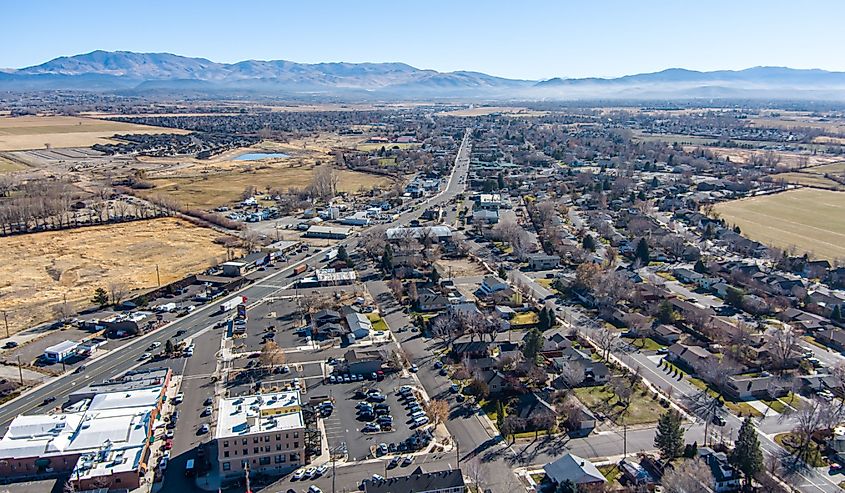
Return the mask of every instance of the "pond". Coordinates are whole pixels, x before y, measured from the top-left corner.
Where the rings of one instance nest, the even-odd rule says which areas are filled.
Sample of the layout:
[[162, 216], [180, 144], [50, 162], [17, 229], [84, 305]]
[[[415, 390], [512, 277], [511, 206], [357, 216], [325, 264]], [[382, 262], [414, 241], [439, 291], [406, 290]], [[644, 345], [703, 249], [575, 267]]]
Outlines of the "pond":
[[265, 159], [276, 158], [283, 158], [290, 157], [284, 153], [262, 152], [252, 152], [243, 154], [242, 154], [233, 159], [236, 161], [248, 161]]

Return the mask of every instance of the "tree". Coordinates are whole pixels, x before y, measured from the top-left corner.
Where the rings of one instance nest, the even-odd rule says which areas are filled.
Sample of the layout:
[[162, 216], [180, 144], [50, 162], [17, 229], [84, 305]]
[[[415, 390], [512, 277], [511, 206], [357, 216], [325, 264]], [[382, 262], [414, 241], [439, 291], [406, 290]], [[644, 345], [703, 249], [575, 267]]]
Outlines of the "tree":
[[528, 332], [524, 340], [523, 352], [523, 356], [534, 365], [536, 365], [537, 356], [542, 348], [543, 344], [543, 336], [541, 332], [535, 328]]
[[648, 244], [644, 238], [640, 238], [635, 250], [635, 258], [640, 261], [644, 265], [648, 265], [650, 258], [650, 253]]
[[113, 282], [109, 284], [109, 288], [111, 299], [112, 304], [117, 305], [121, 303], [127, 294], [128, 290], [125, 284], [121, 282]]
[[509, 415], [504, 418], [500, 432], [504, 437], [510, 436], [513, 442], [515, 438], [514, 434], [525, 428], [525, 421], [521, 418], [517, 416], [513, 415]]
[[434, 284], [438, 284], [438, 283], [440, 279], [440, 274], [436, 267], [432, 266], [431, 270], [428, 277], [430, 281]]
[[535, 439], [536, 439], [540, 430], [546, 430], [547, 435], [551, 433], [557, 422], [556, 416], [551, 411], [542, 411], [530, 417], [531, 424], [535, 431]]
[[726, 290], [725, 298], [725, 302], [734, 307], [742, 310], [743, 301], [744, 297], [744, 292], [740, 289], [730, 286]]
[[582, 247], [586, 250], [592, 252], [596, 250], [596, 244], [595, 240], [592, 235], [586, 234], [582, 240]]
[[701, 459], [693, 459], [691, 460], [686, 460], [674, 467], [667, 470], [662, 477], [662, 484], [666, 493], [713, 493], [715, 482], [710, 467]]
[[545, 307], [539, 311], [537, 327], [539, 331], [545, 331], [549, 329], [550, 323], [549, 315]]
[[109, 299], [108, 294], [104, 288], [98, 287], [95, 291], [91, 302], [96, 304], [102, 308], [108, 305]]
[[383, 253], [380, 262], [382, 270], [386, 273], [392, 272], [394, 267], [393, 260], [393, 250], [390, 244], [385, 244]]
[[259, 360], [263, 366], [272, 368], [284, 364], [286, 360], [286, 355], [280, 346], [275, 341], [267, 341], [264, 345], [259, 356]]
[[661, 451], [661, 457], [665, 460], [670, 460], [679, 457], [683, 451], [684, 439], [684, 430], [681, 426], [681, 417], [679, 413], [673, 409], [670, 409], [660, 417], [654, 441], [654, 445]]
[[658, 320], [661, 324], [672, 324], [675, 320], [675, 313], [673, 309], [671, 304], [666, 300], [662, 300], [659, 304], [656, 316]]
[[570, 479], [566, 479], [558, 485], [554, 493], [579, 493], [579, 491], [576, 483]]
[[175, 351], [175, 346], [172, 340], [168, 339], [165, 343], [165, 354], [169, 356], [173, 354]]
[[349, 256], [345, 246], [341, 245], [338, 249], [337, 254], [337, 259], [345, 263], [349, 261]]
[[758, 439], [757, 433], [750, 416], [745, 418], [740, 428], [735, 447], [730, 456], [730, 462], [743, 473], [747, 486], [750, 486], [752, 478], [764, 470], [763, 456]]
[[337, 186], [339, 182], [339, 174], [329, 165], [323, 165], [315, 169], [310, 189], [311, 193], [317, 198], [327, 200], [335, 196], [337, 192]]
[[470, 383], [467, 389], [469, 394], [475, 396], [479, 399], [484, 399], [488, 397], [490, 393], [489, 387], [487, 383], [483, 380], [479, 378], [474, 378]]
[[430, 421], [436, 426], [443, 422], [447, 419], [449, 411], [449, 406], [447, 401], [438, 399], [431, 399], [426, 406], [426, 413]]
[[841, 308], [839, 304], [833, 306], [835, 307], [833, 308], [831, 313], [830, 318], [835, 321], [841, 321], [842, 317]]
[[619, 341], [619, 333], [600, 325], [594, 332], [593, 339], [598, 347], [602, 352], [602, 359], [607, 361], [611, 352], [616, 348]]
[[793, 328], [787, 325], [771, 328], [765, 333], [766, 341], [766, 346], [775, 369], [782, 371], [789, 366], [794, 357], [795, 352], [798, 347], [799, 336]]

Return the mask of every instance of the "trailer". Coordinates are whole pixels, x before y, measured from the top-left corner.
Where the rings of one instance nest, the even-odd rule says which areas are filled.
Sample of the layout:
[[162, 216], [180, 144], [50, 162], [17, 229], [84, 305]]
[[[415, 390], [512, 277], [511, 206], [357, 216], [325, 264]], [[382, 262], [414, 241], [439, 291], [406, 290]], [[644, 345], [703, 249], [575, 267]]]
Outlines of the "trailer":
[[172, 302], [156, 306], [154, 310], [157, 313], [166, 313], [173, 312], [177, 310], [177, 304]]
[[222, 303], [221, 303], [219, 308], [221, 313], [224, 313], [232, 310], [236, 308], [237, 306], [246, 302], [246, 297], [241, 296], [237, 296], [227, 301]]
[[327, 262], [333, 261], [333, 260], [337, 258], [339, 252], [338, 249], [332, 249], [326, 253], [323, 260]]
[[307, 269], [307, 265], [303, 263], [297, 266], [293, 269], [293, 275], [298, 275], [306, 271]]

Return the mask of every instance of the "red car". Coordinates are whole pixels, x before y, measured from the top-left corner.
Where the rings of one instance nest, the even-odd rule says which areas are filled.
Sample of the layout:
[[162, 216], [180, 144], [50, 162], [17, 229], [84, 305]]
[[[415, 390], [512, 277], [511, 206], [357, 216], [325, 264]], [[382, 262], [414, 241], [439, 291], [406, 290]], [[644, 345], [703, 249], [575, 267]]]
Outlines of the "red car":
[[171, 450], [173, 445], [173, 444], [172, 440], [169, 439], [165, 441], [164, 446], [163, 445], [164, 450]]

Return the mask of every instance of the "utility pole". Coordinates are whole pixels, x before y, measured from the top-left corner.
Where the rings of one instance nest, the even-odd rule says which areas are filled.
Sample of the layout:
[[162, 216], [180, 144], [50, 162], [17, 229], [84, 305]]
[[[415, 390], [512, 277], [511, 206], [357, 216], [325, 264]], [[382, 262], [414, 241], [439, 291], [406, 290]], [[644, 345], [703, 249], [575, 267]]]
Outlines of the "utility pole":
[[24, 383], [22, 372], [22, 369], [20, 356], [17, 356], [18, 367], [19, 371], [20, 383], [22, 386]]
[[6, 333], [6, 337], [9, 338], [10, 336], [8, 321], [7, 316], [7, 312], [8, 311], [4, 310], [2, 311], [4, 320]]
[[156, 264], [156, 269], [157, 283], [158, 287], [161, 287], [160, 273], [159, 266], [160, 265]]
[[458, 440], [455, 440], [456, 448], [456, 456], [457, 466], [460, 467], [460, 445]]
[[627, 422], [626, 424], [623, 420], [623, 458], [627, 458]]

